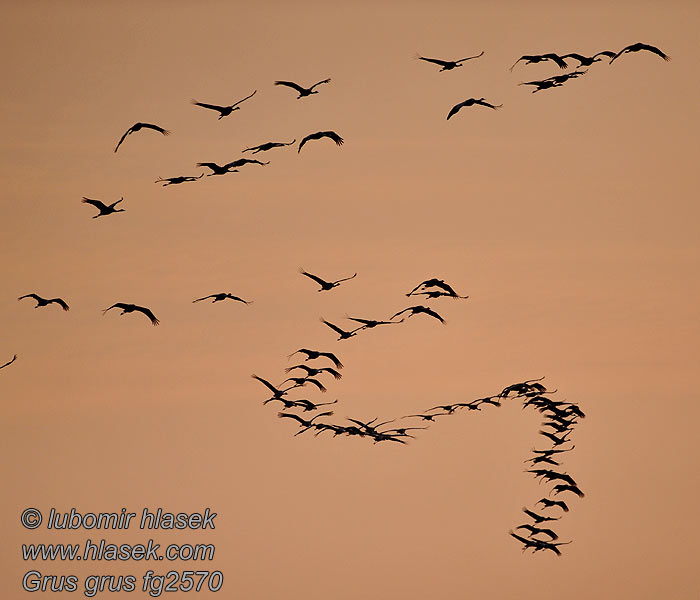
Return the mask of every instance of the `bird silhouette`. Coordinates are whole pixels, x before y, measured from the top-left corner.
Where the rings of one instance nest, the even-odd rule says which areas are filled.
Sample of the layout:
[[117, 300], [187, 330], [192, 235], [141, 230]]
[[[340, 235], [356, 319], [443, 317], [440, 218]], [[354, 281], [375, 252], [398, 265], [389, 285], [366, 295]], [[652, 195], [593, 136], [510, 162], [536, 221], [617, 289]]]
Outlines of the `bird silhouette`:
[[566, 69], [567, 65], [566, 61], [561, 57], [554, 53], [547, 53], [549, 54], [537, 55], [522, 55], [509, 69], [511, 72], [518, 62], [523, 61], [527, 64], [537, 63], [549, 60], [553, 61], [558, 66], [562, 69]]
[[391, 317], [392, 320], [407, 311], [411, 311], [407, 318], [409, 318], [414, 315], [422, 313], [437, 319], [442, 323], [445, 324], [445, 320], [436, 312], [429, 308], [421, 305], [417, 306], [409, 307], [398, 312]]
[[577, 53], [570, 53], [562, 56], [562, 61], [568, 58], [572, 58], [579, 61], [579, 67], [586, 66], [590, 66], [594, 63], [602, 60], [599, 56], [606, 56], [612, 59], [616, 53], [611, 51], [602, 51], [597, 53], [590, 57], [587, 57]]
[[170, 185], [180, 184], [186, 182], [191, 182], [200, 179], [204, 176], [204, 172], [197, 177], [193, 176], [180, 176], [168, 178], [163, 178], [159, 177], [154, 183], [163, 183], [163, 187]]
[[549, 517], [537, 514], [523, 507], [523, 512], [532, 518], [536, 524], [543, 522], [550, 521], [554, 521], [559, 519], [559, 517]]
[[152, 325], [157, 326], [160, 322], [155, 316], [150, 309], [133, 304], [125, 303], [116, 303], [111, 306], [103, 310], [103, 316], [108, 311], [114, 308], [118, 308], [122, 310], [121, 315], [134, 312], [141, 312], [150, 319]]
[[521, 82], [517, 85], [529, 85], [536, 86], [536, 89], [532, 90], [532, 93], [555, 87], [560, 87], [564, 84], [562, 83], [550, 78], [538, 81]]
[[208, 168], [213, 172], [208, 174], [208, 176], [218, 175], [222, 175], [233, 172], [238, 172], [233, 166], [236, 161], [221, 166], [216, 163], [211, 162], [207, 162], [197, 163], [196, 166]]
[[556, 506], [560, 507], [565, 512], [569, 512], [568, 505], [563, 501], [557, 501], [551, 500], [547, 498], [541, 498], [536, 504], [542, 504], [544, 508], [548, 508]]
[[325, 416], [330, 416], [334, 414], [333, 411], [329, 411], [321, 413], [315, 415], [310, 419], [305, 419], [296, 414], [290, 413], [279, 412], [278, 415], [279, 418], [290, 418], [297, 421], [302, 428], [296, 435], [303, 433], [309, 429], [318, 426], [312, 422], [318, 418]]
[[284, 86], [289, 87], [295, 90], [299, 93], [298, 99], [314, 94], [319, 93], [314, 88], [322, 84], [328, 83], [332, 80], [329, 78], [318, 82], [314, 84], [309, 88], [305, 88], [293, 82], [289, 81], [275, 81], [273, 85]]
[[45, 299], [34, 293], [21, 296], [17, 299], [20, 300], [26, 298], [33, 298], [37, 303], [34, 308], [44, 307], [52, 303], [56, 303], [63, 308], [64, 311], [69, 311], [69, 306], [63, 299], [59, 298]]
[[256, 89], [253, 93], [239, 101], [229, 106], [221, 106], [210, 104], [202, 103], [192, 99], [192, 104], [198, 106], [208, 109], [216, 111], [220, 113], [218, 120], [230, 115], [234, 110], [240, 110], [240, 104], [250, 98], [256, 94], [257, 90]]
[[484, 98], [476, 99], [470, 98], [452, 107], [447, 116], [447, 121], [464, 107], [472, 106], [476, 104], [484, 106], [495, 110], [500, 108], [504, 105], [494, 105], [486, 102]]
[[330, 367], [316, 368], [310, 367], [304, 364], [298, 364], [284, 369], [286, 373], [288, 373], [295, 369], [299, 369], [305, 371], [308, 377], [312, 377], [318, 375], [322, 373], [329, 373], [337, 380], [342, 379], [342, 374]]
[[334, 141], [338, 146], [342, 145], [345, 141], [338, 134], [333, 131], [321, 131], [311, 134], [310, 134], [303, 138], [299, 145], [298, 150], [298, 154], [306, 142], [312, 140], [317, 140], [322, 138], [327, 137]]
[[323, 357], [330, 359], [336, 368], [342, 369], [344, 365], [342, 363], [335, 354], [330, 352], [326, 352], [314, 350], [303, 348], [298, 350], [287, 356], [287, 359], [290, 359], [294, 354], [301, 353], [307, 356], [306, 360], [313, 360], [318, 358]]
[[328, 291], [338, 286], [341, 282], [346, 281], [352, 279], [357, 276], [357, 272], [352, 276], [330, 282], [326, 281], [321, 278], [317, 276], [307, 272], [302, 268], [298, 269], [301, 274], [311, 279], [320, 285], [322, 287], [318, 291]]
[[627, 53], [642, 51], [643, 50], [651, 52], [662, 58], [665, 61], [669, 61], [671, 58], [658, 48], [654, 46], [639, 42], [626, 47], [621, 50], [611, 58], [610, 63], [611, 64], [621, 56], [622, 54]]
[[531, 525], [527, 524], [523, 524], [515, 528], [517, 529], [525, 529], [529, 531], [531, 536], [533, 536], [541, 533], [550, 537], [550, 541], [558, 540], [558, 536], [552, 529], [546, 528], [541, 528]]
[[84, 197], [83, 196], [82, 203], [86, 203], [94, 206], [99, 209], [100, 212], [91, 218], [96, 218], [118, 212], [125, 212], [125, 209], [121, 208], [115, 208], [116, 205], [123, 201], [123, 197], [119, 200], [109, 205], [105, 204], [99, 200], [92, 199]]
[[386, 324], [396, 324], [402, 321], [393, 321], [373, 320], [360, 318], [356, 318], [350, 317], [346, 315], [346, 319], [347, 318], [361, 324], [361, 327], [357, 330], [368, 329], [373, 328], [379, 325]]
[[247, 305], [252, 303], [252, 301], [247, 301], [237, 296], [233, 295], [229, 293], [216, 293], [218, 294], [213, 294], [200, 298], [196, 299], [192, 301], [194, 303], [211, 298], [213, 298], [212, 303], [219, 302], [224, 300], [229, 299], [243, 303]]
[[550, 493], [551, 494], [553, 493], [555, 496], [562, 492], [569, 491], [581, 498], [583, 498], [585, 495], [580, 489], [577, 485], [560, 484], [553, 487]]
[[243, 150], [242, 152], [251, 152], [252, 154], [256, 154], [260, 152], [267, 151], [273, 148], [288, 146], [292, 145], [297, 141], [294, 138], [290, 143], [272, 142], [267, 142], [263, 144], [256, 146], [250, 147]]
[[484, 50], [481, 53], [477, 55], [464, 58], [454, 61], [445, 61], [445, 60], [429, 58], [418, 55], [417, 56], [418, 59], [441, 66], [440, 72], [454, 69], [455, 68], [463, 66], [462, 63], [468, 60], [475, 59], [480, 57], [484, 54]]
[[160, 127], [156, 125], [148, 123], [143, 123], [139, 122], [130, 127], [123, 135], [115, 148], [114, 152], [116, 153], [118, 149], [127, 136], [142, 129], [151, 129], [160, 133], [166, 136], [170, 134], [171, 132]]
[[284, 383], [290, 381], [295, 385], [292, 387], [303, 387], [308, 383], [312, 384], [318, 388], [320, 392], [324, 393], [327, 392], [327, 388], [318, 380], [308, 376], [306, 377], [290, 377], [281, 382]]

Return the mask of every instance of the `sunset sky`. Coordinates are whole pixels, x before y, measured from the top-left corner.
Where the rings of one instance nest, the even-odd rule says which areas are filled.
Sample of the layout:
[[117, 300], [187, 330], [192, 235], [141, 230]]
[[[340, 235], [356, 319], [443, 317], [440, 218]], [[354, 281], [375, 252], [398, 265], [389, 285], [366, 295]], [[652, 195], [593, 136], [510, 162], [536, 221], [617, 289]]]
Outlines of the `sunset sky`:
[[[698, 599], [698, 482], [700, 249], [698, 191], [700, 7], [697, 2], [108, 2], [69, 2], [3, 2], [2, 109], [0, 226], [3, 269], [0, 364], [19, 358], [1, 371], [2, 527], [0, 597], [24, 598], [20, 580], [29, 569], [55, 575], [135, 574], [147, 571], [221, 570], [222, 590], [185, 596], [255, 600], [504, 599]], [[576, 428], [562, 468], [577, 480], [586, 498], [563, 495], [571, 509], [556, 524], [564, 556], [525, 552], [507, 532], [525, 521], [523, 512], [551, 489], [524, 472], [532, 448], [549, 447], [539, 432], [541, 416], [515, 402], [442, 418], [406, 445], [298, 431], [250, 374], [281, 383], [290, 353], [304, 347], [335, 352], [345, 364], [341, 381], [324, 376], [328, 394], [306, 387], [296, 396], [319, 402], [335, 401], [333, 421], [399, 418], [435, 406], [488, 396], [517, 381], [542, 377], [557, 400], [579, 403], [587, 416]], [[18, 519], [26, 507], [86, 512], [155, 510], [218, 513], [214, 532], [27, 531]], [[80, 543], [89, 537], [124, 543], [214, 543], [217, 555], [211, 562], [30, 562], [21, 558], [22, 543]], [[626, 53], [609, 66], [607, 58], [558, 88], [533, 93], [524, 83], [563, 73], [553, 63], [511, 65], [523, 54], [617, 51], [634, 42], [653, 44], [671, 56], [669, 63], [649, 52]], [[345, 315], [384, 319], [413, 304], [429, 304], [447, 324], [422, 315], [339, 342], [320, 317], [349, 328]], [[271, 164], [242, 166], [238, 172], [162, 188], [155, 179], [207, 173], [197, 162], [228, 163], [245, 155]], [[468, 300], [406, 298], [407, 291], [432, 276], [444, 279]], [[101, 311], [118, 301], [149, 307], [162, 323], [154, 328], [143, 315]], [[415, 57], [459, 58], [485, 53], [447, 73]], [[359, 274], [330, 292], [320, 293], [299, 267], [330, 280]], [[121, 202], [125, 211], [101, 218], [81, 197]], [[330, 77], [315, 95], [300, 99], [276, 79], [309, 85]], [[134, 133], [114, 152], [121, 135], [136, 122], [153, 123], [172, 131], [168, 137], [146, 130]], [[231, 104], [257, 92], [228, 118], [190, 103]], [[482, 98], [503, 108], [465, 107], [447, 122], [448, 110], [466, 98]], [[329, 129], [345, 138], [342, 147], [325, 138], [297, 147], [304, 135]], [[68, 301], [69, 313], [54, 305], [34, 310], [29, 293]], [[295, 145], [249, 156], [244, 147], [296, 139]], [[253, 304], [191, 300], [227, 291]], [[147, 598], [141, 591], [97, 596]]]

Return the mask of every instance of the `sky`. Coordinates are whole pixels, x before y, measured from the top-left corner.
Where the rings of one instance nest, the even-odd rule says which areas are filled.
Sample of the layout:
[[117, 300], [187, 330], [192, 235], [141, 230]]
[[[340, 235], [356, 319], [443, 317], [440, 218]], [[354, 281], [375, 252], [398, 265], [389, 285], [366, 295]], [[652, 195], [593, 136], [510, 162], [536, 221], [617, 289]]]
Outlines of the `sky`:
[[[0, 234], [3, 263], [0, 363], [19, 358], [0, 372], [3, 497], [0, 593], [25, 598], [20, 582], [29, 569], [49, 575], [134, 575], [203, 569], [224, 574], [221, 591], [190, 592], [191, 597], [380, 599], [533, 598], [698, 598], [697, 391], [700, 284], [697, 186], [699, 6], [693, 2], [335, 2], [35, 2], [3, 2], [2, 108]], [[251, 373], [280, 384], [298, 347], [334, 351], [345, 365], [340, 381], [323, 375], [327, 394], [304, 387], [297, 397], [333, 402], [333, 421], [396, 419], [435, 406], [493, 395], [512, 383], [542, 377], [556, 400], [578, 403], [587, 416], [577, 425], [563, 466], [587, 495], [564, 495], [571, 510], [555, 523], [563, 554], [525, 552], [508, 533], [549, 488], [524, 472], [531, 449], [545, 447], [538, 414], [515, 401], [441, 418], [406, 444], [298, 432]], [[19, 520], [27, 507], [87, 513], [153, 510], [217, 514], [215, 531], [29, 531]], [[215, 544], [214, 560], [164, 562], [24, 561], [22, 543], [83, 543], [88, 537], [118, 543]], [[582, 76], [540, 93], [520, 84], [562, 73], [553, 63], [511, 65], [523, 54], [617, 51], [637, 41], [660, 47], [671, 61], [643, 51], [596, 63]], [[295, 145], [253, 155], [269, 165], [244, 165], [239, 172], [163, 187], [155, 179], [208, 173], [199, 162], [231, 163], [250, 145], [294, 140]], [[339, 341], [319, 318], [347, 327], [350, 317], [384, 319], [413, 304], [429, 304], [447, 323], [420, 315]], [[405, 298], [412, 287], [433, 276], [445, 280], [467, 300]], [[154, 328], [143, 315], [101, 311], [119, 301], [149, 307], [162, 323]], [[124, 212], [98, 218], [82, 197], [121, 202]], [[446, 73], [415, 57], [459, 58], [485, 53]], [[134, 133], [114, 152], [121, 135], [136, 122], [154, 123], [173, 132], [168, 137], [146, 130]], [[330, 280], [358, 276], [322, 294], [299, 267]], [[304, 135], [330, 129], [345, 138], [342, 147], [325, 138], [296, 149]], [[230, 105], [257, 91], [227, 118], [190, 102]], [[465, 107], [448, 121], [448, 110], [465, 99], [482, 97], [501, 108]], [[34, 308], [28, 294], [63, 298], [71, 308]], [[277, 79], [308, 85], [331, 78], [302, 100]], [[191, 301], [217, 292], [229, 292], [253, 303]], [[148, 597], [138, 592], [102, 592], [98, 597]]]

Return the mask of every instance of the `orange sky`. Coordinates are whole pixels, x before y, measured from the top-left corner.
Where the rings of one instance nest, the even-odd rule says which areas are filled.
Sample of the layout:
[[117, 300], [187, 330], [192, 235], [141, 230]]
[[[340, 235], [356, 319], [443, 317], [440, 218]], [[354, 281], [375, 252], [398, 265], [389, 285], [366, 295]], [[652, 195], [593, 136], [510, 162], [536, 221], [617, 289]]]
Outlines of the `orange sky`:
[[[0, 148], [3, 279], [1, 363], [20, 355], [0, 376], [4, 410], [0, 438], [4, 454], [0, 596], [19, 598], [22, 575], [33, 567], [45, 574], [111, 574], [194, 569], [221, 570], [226, 582], [216, 597], [257, 599], [502, 598], [697, 598], [697, 473], [699, 249], [697, 191], [698, 3], [427, 3], [214, 2], [84, 3], [6, 3], [0, 28], [5, 45]], [[507, 531], [522, 522], [521, 506], [531, 505], [549, 489], [522, 471], [531, 448], [543, 446], [538, 416], [515, 405], [445, 418], [404, 446], [327, 435], [294, 437], [295, 424], [276, 418], [279, 405], [261, 405], [267, 392], [250, 374], [281, 382], [289, 353], [303, 346], [337, 352], [346, 367], [327, 394], [303, 393], [315, 402], [339, 399], [334, 418], [385, 419], [496, 393], [509, 383], [544, 376], [558, 399], [579, 403], [588, 416], [577, 428], [565, 466], [586, 493], [557, 524], [564, 556], [523, 553]], [[18, 517], [27, 506], [99, 512], [163, 507], [173, 512], [217, 511], [215, 532], [108, 532], [103, 536], [120, 542], [215, 543], [217, 557], [209, 563], [29, 563], [19, 557], [22, 542], [82, 542], [86, 532], [26, 531]], [[470, 299], [430, 301], [448, 325], [421, 316], [338, 343], [318, 317], [345, 325], [344, 315], [384, 319], [412, 303], [403, 294], [427, 277], [442, 277]], [[639, 40], [656, 45], [673, 57], [668, 64], [648, 52], [625, 55], [557, 88], [536, 93], [518, 83], [555, 75], [552, 64], [510, 66], [521, 54], [614, 51]], [[200, 174], [197, 162], [231, 162], [249, 145], [300, 138], [319, 130], [336, 130], [346, 141], [341, 148], [326, 139], [254, 155], [270, 165], [164, 188], [153, 183], [156, 178]], [[117, 301], [149, 306], [162, 322], [156, 329], [142, 316], [99, 312]], [[414, 58], [416, 54], [449, 59], [478, 54], [485, 55], [449, 73]], [[321, 295], [298, 267], [331, 279], [358, 273], [357, 278]], [[123, 196], [125, 212], [97, 219], [81, 196], [112, 202]], [[189, 103], [192, 99], [224, 106], [255, 91], [256, 95], [226, 119]], [[115, 155], [113, 147], [127, 128], [140, 120], [173, 130], [168, 138], [147, 130], [129, 136]], [[331, 77], [308, 99], [272, 83], [279, 79], [308, 84]], [[30, 292], [66, 299], [71, 312], [15, 299]], [[223, 290], [253, 300], [254, 304], [190, 302]], [[449, 108], [468, 97], [483, 98], [504, 108], [466, 107], [447, 122]]]

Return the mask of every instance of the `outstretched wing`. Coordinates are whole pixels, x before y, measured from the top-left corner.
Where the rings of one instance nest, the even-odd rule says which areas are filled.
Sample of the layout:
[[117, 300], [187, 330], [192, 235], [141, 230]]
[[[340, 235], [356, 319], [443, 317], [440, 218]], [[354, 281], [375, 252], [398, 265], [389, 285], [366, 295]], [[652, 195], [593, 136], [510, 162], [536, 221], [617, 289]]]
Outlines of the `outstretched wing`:
[[64, 311], [69, 311], [69, 307], [68, 305], [63, 299], [59, 298], [49, 299], [49, 303], [56, 303], [60, 305]]
[[480, 99], [475, 101], [475, 103], [480, 105], [494, 109], [498, 109], [502, 107], [504, 105], [494, 105], [484, 100]]
[[299, 271], [302, 275], [306, 276], [311, 279], [318, 283], [319, 285], [324, 286], [330, 285], [330, 283], [324, 280], [317, 276], [307, 272], [301, 268], [300, 267]]
[[321, 322], [336, 332], [340, 335], [342, 335], [347, 333], [335, 325], [329, 322], [324, 319], [321, 319]]
[[106, 205], [102, 202], [98, 200], [83, 197], [82, 202], [90, 204], [101, 210], [107, 209], [107, 205]]
[[556, 64], [562, 69], [566, 69], [567, 67], [567, 63], [558, 55], [554, 53], [549, 53], [544, 55], [543, 56], [543, 57], [551, 60]]
[[217, 295], [213, 294], [211, 295], [210, 295], [196, 299], [191, 302], [195, 303], [209, 298], [213, 298]]
[[426, 62], [433, 63], [444, 67], [451, 63], [448, 62], [443, 60], [424, 57], [418, 55], [417, 58]]
[[44, 299], [34, 293], [29, 294], [18, 297], [18, 301], [25, 298], [32, 298], [36, 300], [37, 302]]
[[353, 274], [355, 275], [349, 277], [337, 280], [333, 283], [338, 283], [352, 279], [356, 277], [357, 275], [357, 273]]
[[220, 106], [203, 103], [193, 100], [192, 99], [192, 104], [198, 106], [209, 109], [218, 111], [219, 112], [223, 112], [227, 107]]
[[335, 354], [328, 352], [321, 352], [320, 355], [330, 359], [332, 361], [336, 368], [341, 369], [342, 369], [344, 365], [342, 363], [337, 357]]
[[256, 89], [253, 93], [239, 101], [232, 105], [232, 108], [237, 106], [243, 102], [250, 98], [256, 94], [257, 90]]
[[454, 62], [458, 63], [469, 60], [481, 57], [483, 54], [484, 56], [484, 52], [483, 50], [480, 54], [468, 57], [463, 58], [456, 61]]
[[171, 132], [159, 126], [153, 124], [145, 123], [141, 123], [141, 127], [144, 128], [151, 129], [160, 133], [166, 136], [171, 134]]
[[132, 132], [133, 128], [131, 126], [123, 135], [116, 146], [114, 152], [116, 153], [118, 149], [127, 136]]
[[447, 120], [448, 120], [454, 115], [463, 107], [465, 106], [467, 101], [464, 101], [452, 107], [447, 116]]
[[293, 82], [289, 81], [276, 81], [275, 80], [274, 85], [280, 85], [289, 87], [295, 89], [297, 92], [301, 93], [307, 90], [304, 88]]
[[344, 142], [343, 138], [333, 131], [325, 131], [323, 132], [318, 132], [321, 134], [320, 137], [327, 137], [331, 139], [338, 145], [342, 145]]
[[17, 357], [16, 353], [11, 360], [0, 367], [0, 369], [4, 368], [8, 366], [14, 362], [17, 358]]
[[316, 83], [309, 88], [311, 90], [312, 90], [317, 86], [323, 84], [328, 83], [332, 80], [330, 78], [326, 78], [328, 79], [325, 79]]
[[151, 310], [145, 307], [136, 306], [134, 309], [135, 310], [142, 313], [148, 317], [154, 326], [158, 325], [160, 322], [155, 316]]

